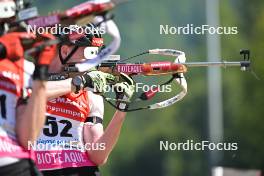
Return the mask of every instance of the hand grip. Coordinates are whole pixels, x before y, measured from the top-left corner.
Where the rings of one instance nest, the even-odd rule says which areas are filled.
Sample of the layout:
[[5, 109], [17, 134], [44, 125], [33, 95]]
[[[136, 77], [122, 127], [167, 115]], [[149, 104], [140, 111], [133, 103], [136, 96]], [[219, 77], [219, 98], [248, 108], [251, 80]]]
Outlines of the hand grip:
[[157, 75], [166, 74], [179, 73], [183, 73], [187, 72], [187, 67], [182, 64], [175, 63], [169, 62], [151, 62], [142, 65], [142, 74], [147, 75]]

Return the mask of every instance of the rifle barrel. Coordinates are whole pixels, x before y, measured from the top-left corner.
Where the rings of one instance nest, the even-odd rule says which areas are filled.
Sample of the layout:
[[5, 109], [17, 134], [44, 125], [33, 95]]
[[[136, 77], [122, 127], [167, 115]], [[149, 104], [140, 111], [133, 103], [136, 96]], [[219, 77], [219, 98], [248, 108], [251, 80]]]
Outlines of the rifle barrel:
[[205, 67], [214, 66], [229, 67], [233, 67], [237, 66], [242, 67], [249, 67], [250, 65], [250, 61], [236, 61], [232, 62], [226, 61], [222, 61], [218, 62], [192, 62], [182, 63], [188, 67]]

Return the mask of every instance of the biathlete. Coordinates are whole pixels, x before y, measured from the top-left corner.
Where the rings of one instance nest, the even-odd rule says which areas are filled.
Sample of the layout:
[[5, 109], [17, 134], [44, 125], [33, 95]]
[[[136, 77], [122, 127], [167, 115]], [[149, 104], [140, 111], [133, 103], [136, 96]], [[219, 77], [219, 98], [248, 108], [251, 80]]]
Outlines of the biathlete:
[[[98, 166], [102, 165], [106, 162], [108, 157], [115, 145], [118, 139], [122, 125], [126, 116], [126, 112], [116, 111], [112, 119], [104, 131], [103, 124], [104, 110], [103, 97], [85, 89], [88, 88], [93, 91], [102, 93], [108, 81], [116, 78], [112, 75], [98, 71], [90, 71], [82, 74], [74, 78], [58, 81], [49, 81], [47, 85], [47, 94], [49, 98], [47, 105], [47, 121], [37, 142], [39, 144], [44, 144], [45, 148], [36, 146], [36, 163], [38, 167], [44, 175], [99, 175]], [[102, 39], [99, 33], [85, 35], [78, 39], [70, 42], [64, 43], [59, 46], [59, 53], [51, 63], [49, 70], [50, 74], [59, 74], [62, 67], [66, 64], [72, 64], [84, 61], [86, 59], [91, 59], [96, 56], [102, 44]], [[129, 101], [134, 93], [134, 82], [129, 76], [122, 74], [123, 79], [126, 81], [115, 84], [114, 87], [119, 90], [116, 94], [119, 99]], [[119, 109], [126, 109], [129, 103], [118, 103]]]

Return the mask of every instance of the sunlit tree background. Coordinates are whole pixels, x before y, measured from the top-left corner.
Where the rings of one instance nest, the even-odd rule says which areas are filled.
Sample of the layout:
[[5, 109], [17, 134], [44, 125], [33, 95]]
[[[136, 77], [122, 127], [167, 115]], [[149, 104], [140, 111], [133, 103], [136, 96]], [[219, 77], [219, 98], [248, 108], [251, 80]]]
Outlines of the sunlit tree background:
[[[208, 139], [207, 130], [207, 70], [203, 68], [190, 69], [186, 75], [188, 82], [189, 92], [185, 99], [177, 104], [168, 108], [159, 110], [134, 112], [128, 114], [119, 140], [108, 161], [101, 169], [104, 176], [132, 176], [136, 175], [167, 176], [205, 176], [208, 170], [208, 151], [159, 151], [159, 140], [167, 140], [171, 142], [184, 142], [189, 139], [198, 142]], [[238, 151], [226, 151], [222, 160], [219, 165], [236, 168], [251, 169], [264, 169], [264, 163], [264, 114], [264, 82], [264, 64], [263, 52], [264, 46], [264, 0], [249, 1], [245, 0], [220, 0], [220, 26], [236, 26], [239, 34], [233, 35], [221, 35], [221, 55], [224, 60], [240, 60], [239, 49], [250, 48], [253, 64], [252, 68], [261, 80], [257, 80], [250, 72], [241, 72], [239, 68], [223, 69], [222, 74], [223, 108], [224, 122], [224, 142], [238, 142]], [[122, 37], [122, 43], [118, 53], [123, 57], [131, 56], [147, 49], [158, 48], [172, 48], [184, 51], [188, 61], [206, 61], [206, 35], [164, 35], [160, 35], [160, 25], [179, 26], [185, 26], [190, 23], [197, 27], [206, 24], [205, 11], [205, 0], [153, 0], [149, 1], [137, 0], [132, 0], [117, 7], [113, 12]], [[42, 15], [55, 10], [64, 10], [85, 1], [79, 0], [37, 0], [35, 3]], [[114, 109], [106, 104], [104, 125], [106, 126], [113, 116]], [[131, 61], [147, 61], [149, 56], [137, 58]]]

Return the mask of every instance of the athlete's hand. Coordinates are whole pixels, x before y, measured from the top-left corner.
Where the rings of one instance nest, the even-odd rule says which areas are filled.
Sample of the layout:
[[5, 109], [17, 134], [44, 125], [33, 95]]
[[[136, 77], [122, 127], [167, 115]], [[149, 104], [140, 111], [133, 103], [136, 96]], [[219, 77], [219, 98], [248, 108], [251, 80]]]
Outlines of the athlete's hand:
[[16, 60], [23, 57], [24, 55], [24, 50], [21, 41], [23, 39], [35, 39], [36, 37], [34, 34], [25, 32], [11, 32], [13, 33], [8, 33], [4, 35], [0, 38], [0, 42], [3, 46], [2, 49], [3, 50], [5, 51], [1, 51], [1, 58], [7, 58], [12, 60]]
[[129, 76], [123, 73], [120, 74], [122, 82], [114, 84], [114, 89], [116, 93], [117, 105], [118, 109], [121, 110], [126, 110], [128, 107], [135, 90], [135, 83], [133, 79]]
[[[55, 58], [56, 54], [56, 47], [58, 46], [54, 45], [49, 45], [51, 46], [47, 46], [40, 51], [37, 56], [36, 60], [36, 64], [39, 65], [49, 65], [54, 58]], [[33, 47], [36, 47], [40, 45], [44, 42], [48, 40], [54, 40], [56, 39], [55, 36], [47, 33], [43, 34], [41, 34], [41, 42], [39, 42], [35, 43]]]
[[[36, 54], [34, 57], [35, 57], [35, 70], [33, 75], [33, 79], [40, 80], [47, 80], [48, 76], [48, 67], [49, 65], [55, 57], [56, 56], [57, 46], [55, 45], [51, 45], [43, 48], [38, 52]], [[48, 40], [54, 40], [55, 38], [53, 35], [49, 34], [41, 34], [41, 41], [34, 44], [33, 47], [37, 47], [42, 45], [43, 43], [44, 42]]]
[[74, 77], [72, 82], [75, 87], [76, 87], [76, 91], [74, 92], [78, 92], [81, 89], [87, 88], [91, 91], [97, 93], [104, 93], [106, 88], [107, 83], [108, 84], [112, 84], [110, 83], [115, 82], [115, 76], [112, 75], [108, 73], [106, 73], [99, 71], [89, 71], [91, 72], [86, 72], [80, 76], [78, 76]]

